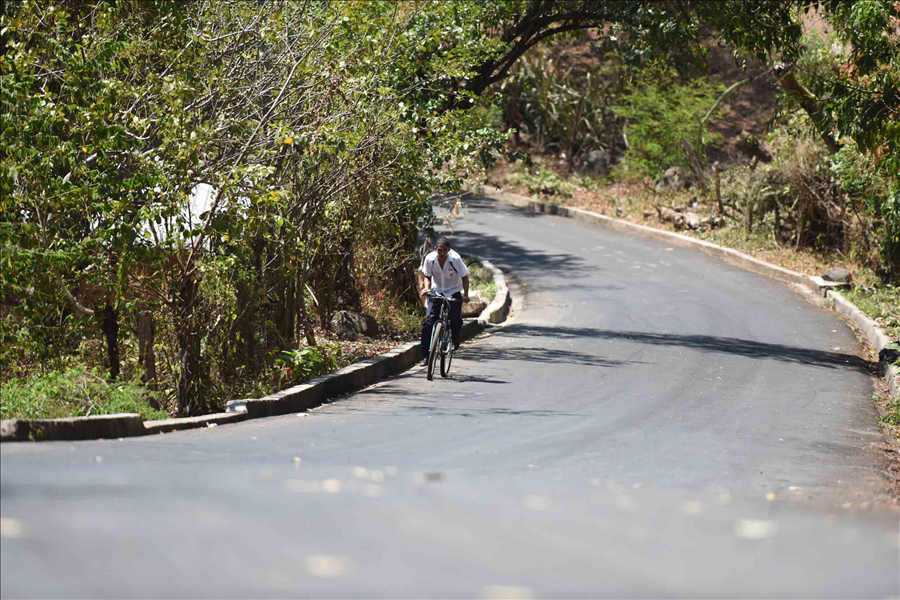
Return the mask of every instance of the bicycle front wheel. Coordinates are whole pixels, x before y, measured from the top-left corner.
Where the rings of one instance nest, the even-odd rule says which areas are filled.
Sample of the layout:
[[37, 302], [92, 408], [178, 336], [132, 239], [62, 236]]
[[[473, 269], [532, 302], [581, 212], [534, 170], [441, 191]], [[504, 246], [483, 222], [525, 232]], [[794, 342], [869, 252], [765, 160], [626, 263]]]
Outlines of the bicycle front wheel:
[[434, 326], [431, 339], [427, 370], [427, 379], [432, 381], [437, 361], [437, 357], [440, 352], [440, 342], [443, 330], [443, 324], [440, 322], [436, 322]]
[[[448, 341], [446, 345], [446, 350], [441, 352], [441, 359], [440, 372], [442, 377], [447, 377], [449, 373], [450, 367], [452, 361], [453, 355], [452, 343]], [[446, 331], [445, 337], [450, 338], [450, 333]]]

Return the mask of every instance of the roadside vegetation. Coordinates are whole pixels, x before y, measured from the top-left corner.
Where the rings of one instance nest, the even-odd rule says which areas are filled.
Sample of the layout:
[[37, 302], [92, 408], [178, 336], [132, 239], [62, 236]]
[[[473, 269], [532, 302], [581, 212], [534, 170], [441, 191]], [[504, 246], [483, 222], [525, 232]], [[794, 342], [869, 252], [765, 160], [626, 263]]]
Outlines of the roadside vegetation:
[[463, 257], [463, 259], [469, 267], [469, 275], [470, 291], [476, 291], [490, 304], [497, 292], [497, 288], [493, 278], [493, 272], [477, 262], [469, 264], [472, 260], [470, 257]]
[[167, 413], [159, 409], [159, 404], [155, 394], [139, 384], [127, 382], [109, 383], [101, 373], [88, 371], [80, 366], [62, 372], [52, 371], [46, 374], [25, 379], [12, 379], [3, 385], [3, 401], [0, 405], [0, 414], [3, 418], [42, 419], [126, 413], [138, 413], [146, 420], [163, 419], [168, 417]]
[[[215, 412], [230, 398], [259, 395], [322, 374], [415, 335], [422, 315], [416, 292], [417, 240], [437, 224], [429, 199], [487, 175], [517, 189], [633, 219], [657, 222], [663, 208], [691, 212], [717, 224], [692, 233], [818, 271], [827, 266], [847, 266], [866, 297], [881, 298], [900, 273], [900, 130], [897, 126], [900, 3], [884, 0], [821, 3], [816, 18], [829, 26], [820, 36], [800, 27], [811, 5], [795, 0], [758, 6], [744, 2], [540, 2], [182, 2], [174, 0], [9, 0], [1, 12], [0, 135], [0, 382], [4, 415], [39, 406], [38, 395], [60, 398], [57, 407], [27, 414], [95, 414], [128, 398], [174, 416]], [[742, 114], [735, 98], [766, 80], [782, 94], [763, 119]], [[344, 309], [375, 317], [380, 334], [352, 342], [335, 330], [332, 317]], [[672, 167], [679, 167], [691, 188], [656, 193], [656, 182]], [[729, 76], [716, 77], [711, 57], [725, 54]], [[885, 323], [897, 319], [889, 295], [882, 303]], [[747, 136], [728, 129], [731, 121], [747, 127]]]
[[[900, 317], [900, 159], [898, 153], [900, 22], [900, 2], [822, 3], [818, 10], [798, 13], [797, 25], [800, 30], [792, 62], [764, 61], [710, 35], [703, 43], [705, 60], [661, 61], [650, 51], [636, 57], [626, 39], [593, 35], [559, 41], [540, 49], [515, 65], [509, 78], [497, 86], [495, 121], [507, 129], [512, 150], [485, 178], [488, 183], [523, 194], [698, 237], [804, 273], [819, 275], [836, 266], [849, 270], [854, 286], [847, 296], [896, 339]], [[734, 52], [743, 68], [735, 68], [723, 55]], [[679, 169], [676, 182], [666, 175], [673, 167]], [[854, 119], [850, 107], [866, 112]]]
[[900, 340], [900, 286], [888, 284], [883, 286], [873, 286], [857, 285], [852, 290], [841, 292], [844, 296], [868, 315], [890, 336], [896, 340]]

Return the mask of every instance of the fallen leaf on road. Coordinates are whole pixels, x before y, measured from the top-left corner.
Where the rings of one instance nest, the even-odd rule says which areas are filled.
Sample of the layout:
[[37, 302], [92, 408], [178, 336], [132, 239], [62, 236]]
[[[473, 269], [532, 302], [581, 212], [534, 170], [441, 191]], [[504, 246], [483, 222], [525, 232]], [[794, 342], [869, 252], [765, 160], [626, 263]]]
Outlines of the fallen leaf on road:
[[24, 533], [24, 526], [21, 520], [5, 517], [1, 517], [0, 520], [0, 538], [7, 539], [17, 539], [23, 537]]
[[314, 576], [324, 578], [330, 578], [339, 576], [345, 572], [346, 568], [346, 560], [339, 556], [319, 555], [306, 556], [305, 564], [307, 571]]
[[481, 589], [481, 597], [487, 600], [529, 600], [535, 597], [532, 589], [526, 586], [508, 585], [489, 585]]
[[742, 519], [736, 522], [733, 529], [734, 535], [741, 539], [755, 540], [762, 539], [774, 536], [777, 531], [777, 523], [771, 521]]

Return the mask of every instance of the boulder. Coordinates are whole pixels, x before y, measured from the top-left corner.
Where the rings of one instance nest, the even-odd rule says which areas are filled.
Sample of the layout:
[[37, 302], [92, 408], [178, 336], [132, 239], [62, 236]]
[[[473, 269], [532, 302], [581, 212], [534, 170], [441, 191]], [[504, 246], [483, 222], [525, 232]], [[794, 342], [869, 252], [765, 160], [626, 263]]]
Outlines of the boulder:
[[656, 183], [656, 188], [657, 193], [664, 193], [668, 191], [679, 191], [687, 189], [691, 186], [691, 181], [679, 167], [670, 167]]
[[829, 270], [822, 274], [822, 279], [832, 282], [841, 283], [849, 283], [851, 280], [851, 274], [847, 269], [836, 267]]
[[462, 309], [462, 314], [463, 318], [478, 317], [482, 311], [486, 309], [488, 305], [488, 300], [484, 299], [478, 291], [470, 291], [470, 300], [468, 303], [464, 303]]
[[689, 229], [699, 229], [704, 226], [704, 225], [700, 217], [697, 213], [690, 212], [686, 212], [683, 214], [684, 220], [684, 225]]
[[585, 155], [580, 162], [577, 170], [580, 174], [595, 177], [603, 177], [607, 175], [609, 171], [610, 156], [608, 152], [604, 150], [593, 150]]
[[341, 339], [355, 340], [358, 335], [363, 335], [369, 337], [376, 337], [378, 334], [378, 323], [373, 317], [353, 311], [347, 310], [337, 311], [333, 317], [331, 323], [333, 329]]

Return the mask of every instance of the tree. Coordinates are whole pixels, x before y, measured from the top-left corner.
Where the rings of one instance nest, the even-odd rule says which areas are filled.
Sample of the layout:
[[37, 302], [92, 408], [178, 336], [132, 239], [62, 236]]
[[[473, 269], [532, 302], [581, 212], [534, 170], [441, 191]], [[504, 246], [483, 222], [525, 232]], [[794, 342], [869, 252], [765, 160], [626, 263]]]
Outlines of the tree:
[[[179, 355], [167, 374], [177, 373], [175, 392], [180, 415], [209, 410], [214, 370], [235, 375], [254, 371], [259, 356], [290, 348], [299, 330], [314, 345], [307, 300], [312, 298], [323, 319], [334, 306], [326, 301], [342, 281], [328, 259], [354, 269], [353, 251], [362, 244], [381, 244], [398, 264], [385, 266], [410, 278], [416, 227], [430, 214], [428, 194], [457, 184], [467, 165], [490, 155], [501, 139], [468, 110], [443, 111], [420, 100], [431, 81], [408, 76], [409, 37], [403, 35], [421, 12], [416, 6], [391, 3], [185, 3], [160, 0], [153, 2], [24, 2], [2, 19], [8, 51], [4, 55], [4, 190], [11, 199], [4, 207], [5, 252], [13, 273], [29, 280], [45, 276], [50, 302], [85, 312], [110, 309], [116, 318], [166, 309], [155, 317], [166, 323]], [[22, 284], [6, 286], [5, 304], [22, 307], [18, 320], [37, 313]], [[436, 72], [455, 73], [471, 62], [465, 51], [431, 62]], [[200, 188], [213, 192], [198, 214], [190, 214]], [[108, 302], [87, 307], [84, 291], [96, 296], [101, 288]], [[57, 187], [72, 191], [69, 196], [46, 192]], [[55, 107], [61, 93], [65, 110]]]

